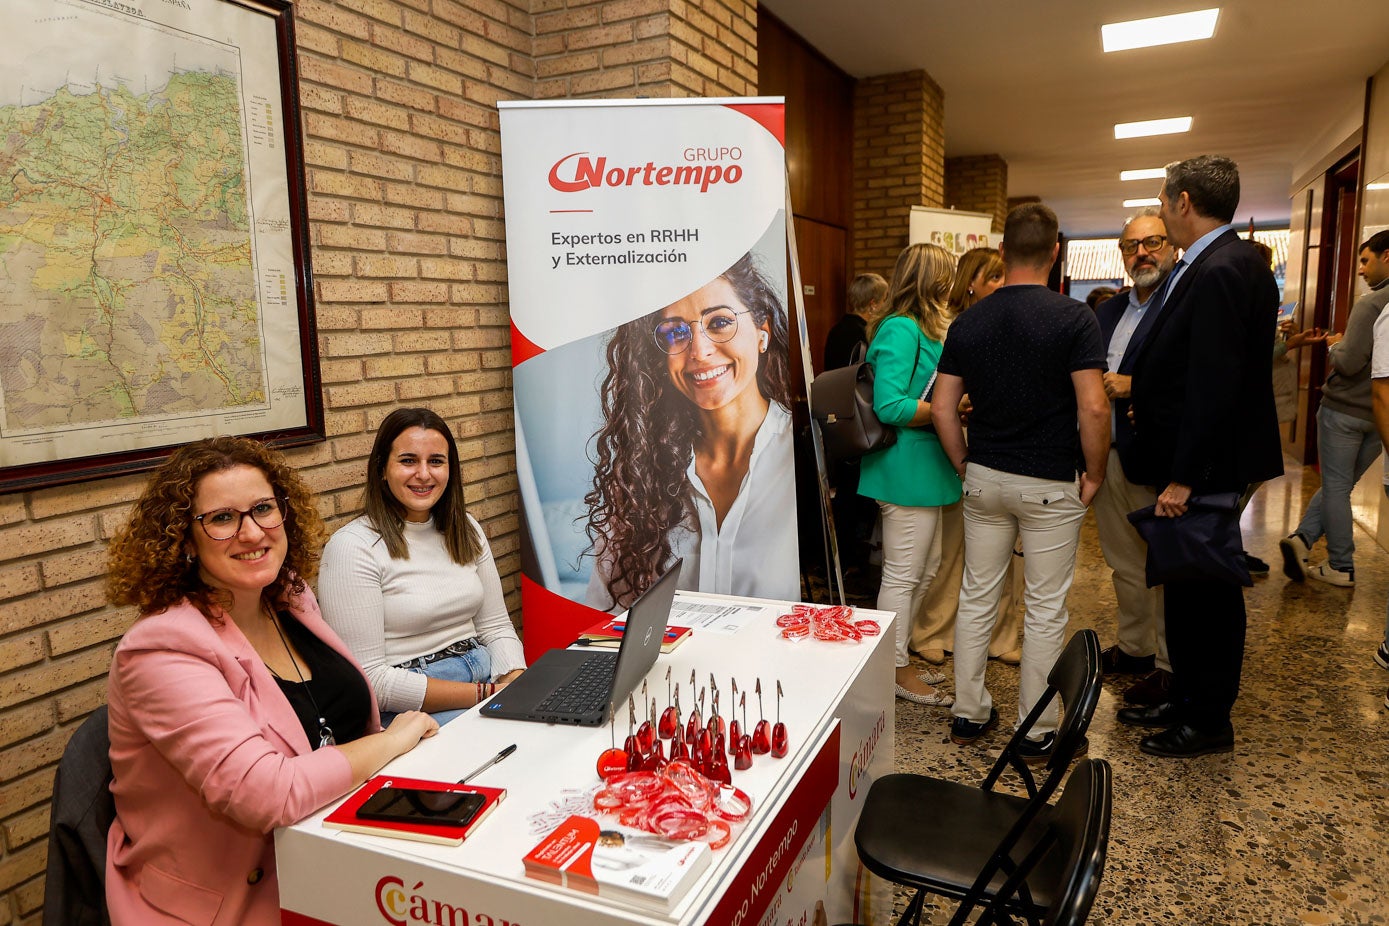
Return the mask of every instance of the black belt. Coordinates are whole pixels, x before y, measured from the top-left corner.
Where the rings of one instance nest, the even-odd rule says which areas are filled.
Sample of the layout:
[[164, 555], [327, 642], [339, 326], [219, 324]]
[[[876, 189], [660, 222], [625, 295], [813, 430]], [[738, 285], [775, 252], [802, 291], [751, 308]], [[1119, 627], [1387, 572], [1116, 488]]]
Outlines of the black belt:
[[407, 661], [403, 666], [409, 666], [421, 661], [426, 665], [443, 659], [464, 654], [483, 645], [477, 638], [469, 638], [450, 645], [439, 651]]

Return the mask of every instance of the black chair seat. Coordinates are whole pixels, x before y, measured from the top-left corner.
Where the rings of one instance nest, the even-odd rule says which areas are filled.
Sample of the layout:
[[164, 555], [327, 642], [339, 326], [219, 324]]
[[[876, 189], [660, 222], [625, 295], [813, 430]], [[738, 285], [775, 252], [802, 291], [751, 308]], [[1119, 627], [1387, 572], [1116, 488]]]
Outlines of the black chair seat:
[[[859, 856], [867, 869], [886, 880], [957, 898], [964, 896], [1029, 802], [1026, 798], [918, 775], [893, 773], [878, 780], [871, 787], [854, 837]], [[1064, 860], [1049, 851], [1026, 880], [1036, 906], [1046, 908], [1053, 902]], [[1044, 806], [1016, 848], [1016, 858], [1026, 857], [1050, 822], [1052, 806]], [[997, 894], [1010, 872], [998, 871], [991, 880], [987, 893]]]

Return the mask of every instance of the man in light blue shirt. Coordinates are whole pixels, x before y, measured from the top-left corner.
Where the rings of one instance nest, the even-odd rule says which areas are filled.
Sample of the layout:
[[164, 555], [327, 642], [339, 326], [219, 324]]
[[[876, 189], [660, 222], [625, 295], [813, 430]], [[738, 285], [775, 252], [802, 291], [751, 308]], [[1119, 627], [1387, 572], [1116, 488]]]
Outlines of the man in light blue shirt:
[[1112, 438], [1107, 478], [1096, 497], [1094, 507], [1102, 552], [1112, 571], [1117, 607], [1117, 642], [1102, 652], [1102, 664], [1106, 675], [1143, 674], [1143, 678], [1123, 691], [1128, 703], [1152, 705], [1166, 701], [1171, 677], [1162, 618], [1162, 589], [1146, 587], [1146, 545], [1126, 516], [1127, 512], [1155, 504], [1156, 492], [1151, 486], [1135, 484], [1125, 477], [1119, 454], [1119, 441], [1128, 442], [1133, 432], [1128, 416], [1132, 362], [1152, 321], [1160, 290], [1175, 264], [1176, 255], [1156, 208], [1148, 207], [1127, 220], [1118, 240], [1126, 272], [1134, 282], [1133, 288], [1100, 304], [1095, 311], [1106, 343], [1108, 370], [1104, 375], [1105, 390], [1113, 403]]

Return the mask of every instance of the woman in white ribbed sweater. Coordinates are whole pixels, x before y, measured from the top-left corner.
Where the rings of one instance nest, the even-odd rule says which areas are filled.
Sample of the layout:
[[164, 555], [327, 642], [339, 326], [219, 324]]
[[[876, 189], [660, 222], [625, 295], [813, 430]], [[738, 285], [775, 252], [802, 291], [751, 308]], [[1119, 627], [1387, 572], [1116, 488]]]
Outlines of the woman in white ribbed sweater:
[[507, 612], [496, 567], [482, 527], [466, 512], [457, 447], [446, 422], [427, 408], [404, 408], [391, 413], [380, 425], [368, 462], [363, 515], [334, 533], [324, 550], [317, 594], [324, 618], [350, 648], [372, 684], [384, 718], [398, 711], [425, 710], [443, 724], [514, 678], [525, 666], [522, 647]]

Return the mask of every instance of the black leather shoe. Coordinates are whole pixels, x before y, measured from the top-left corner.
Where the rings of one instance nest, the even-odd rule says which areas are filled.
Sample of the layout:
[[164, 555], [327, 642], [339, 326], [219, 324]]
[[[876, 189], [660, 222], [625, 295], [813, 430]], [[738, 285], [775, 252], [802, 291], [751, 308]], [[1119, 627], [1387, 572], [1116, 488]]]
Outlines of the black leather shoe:
[[1117, 712], [1117, 721], [1129, 725], [1156, 727], [1169, 727], [1182, 722], [1182, 706], [1173, 702], [1168, 701], [1151, 706], [1123, 708]]
[[1211, 754], [1232, 752], [1234, 744], [1233, 728], [1227, 725], [1225, 729], [1216, 733], [1202, 732], [1187, 724], [1182, 724], [1148, 737], [1140, 741], [1140, 750], [1146, 754], [1167, 758], [1188, 758]]
[[1155, 706], [1170, 700], [1170, 694], [1172, 675], [1169, 671], [1156, 669], [1123, 691], [1123, 699], [1126, 703], [1144, 706]]
[[1108, 675], [1123, 674], [1143, 674], [1153, 671], [1155, 657], [1151, 654], [1144, 656], [1133, 656], [1123, 651], [1117, 643], [1101, 651], [1101, 666], [1103, 673]]

